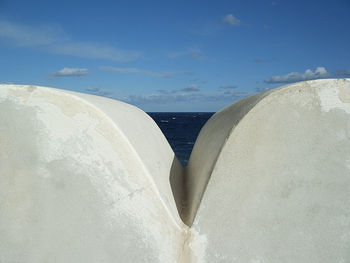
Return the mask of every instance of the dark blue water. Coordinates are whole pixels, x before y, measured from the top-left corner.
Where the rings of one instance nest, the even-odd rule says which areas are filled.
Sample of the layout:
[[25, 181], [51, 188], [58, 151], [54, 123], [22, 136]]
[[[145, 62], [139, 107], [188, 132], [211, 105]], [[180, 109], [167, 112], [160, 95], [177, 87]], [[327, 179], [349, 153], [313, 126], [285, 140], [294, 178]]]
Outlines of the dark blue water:
[[188, 162], [192, 149], [200, 130], [206, 122], [214, 113], [199, 113], [197, 112], [193, 113], [189, 112], [185, 113], [167, 113], [161, 112], [159, 113], [148, 113], [158, 125], [167, 139], [179, 161], [185, 166]]

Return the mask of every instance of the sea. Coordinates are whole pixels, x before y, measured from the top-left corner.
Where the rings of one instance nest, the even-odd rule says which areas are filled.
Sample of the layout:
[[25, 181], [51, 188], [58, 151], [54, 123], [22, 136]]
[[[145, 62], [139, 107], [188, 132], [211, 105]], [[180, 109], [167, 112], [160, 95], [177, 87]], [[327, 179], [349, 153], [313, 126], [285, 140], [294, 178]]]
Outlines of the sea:
[[181, 162], [183, 166], [187, 165], [191, 152], [197, 137], [201, 129], [206, 122], [215, 112], [179, 112], [181, 113], [173, 112], [150, 112], [148, 113], [157, 124], [162, 131], [168, 141], [179, 161]]

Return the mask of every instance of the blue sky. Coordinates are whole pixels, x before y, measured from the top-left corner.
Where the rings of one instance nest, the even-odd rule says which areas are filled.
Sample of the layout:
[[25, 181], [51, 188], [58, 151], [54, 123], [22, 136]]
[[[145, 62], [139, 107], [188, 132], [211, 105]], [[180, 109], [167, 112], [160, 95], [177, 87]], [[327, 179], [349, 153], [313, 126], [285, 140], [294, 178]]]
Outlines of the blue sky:
[[350, 0], [302, 1], [263, 0], [227, 1], [61, 1], [32, 1], [0, 0], [0, 83], [30, 84], [46, 86], [94, 94], [118, 99], [137, 106], [146, 111], [217, 111], [237, 100], [264, 90], [301, 80], [336, 77], [350, 77]]

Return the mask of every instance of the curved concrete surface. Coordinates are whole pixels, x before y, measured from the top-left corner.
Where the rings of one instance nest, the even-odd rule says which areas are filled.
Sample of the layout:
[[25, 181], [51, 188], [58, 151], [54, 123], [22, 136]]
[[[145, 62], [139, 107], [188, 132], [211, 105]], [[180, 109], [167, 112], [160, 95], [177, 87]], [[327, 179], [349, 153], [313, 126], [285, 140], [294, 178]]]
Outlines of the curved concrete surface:
[[[293, 84], [248, 98], [236, 103], [214, 115], [203, 128], [198, 138], [185, 173], [163, 135], [152, 119], [139, 109], [117, 101], [95, 96], [35, 86], [0, 85], [0, 262], [38, 263], [142, 262], [224, 262], [309, 263], [350, 262], [350, 80], [316, 80]], [[177, 206], [183, 219], [190, 228], [181, 222]]]
[[181, 215], [184, 222], [188, 225], [192, 225], [196, 212], [200, 203], [211, 174], [220, 152], [224, 145], [231, 131], [240, 121], [260, 100], [266, 96], [270, 92], [266, 92], [258, 94], [237, 102], [215, 114], [208, 121], [201, 130], [199, 134], [190, 157], [189, 162], [185, 170], [186, 178], [184, 184], [186, 188], [186, 202], [183, 207]]
[[100, 97], [40, 87], [30, 86], [0, 85], [0, 262], [34, 262], [179, 262], [183, 248], [185, 227], [179, 217], [169, 182], [171, 169], [177, 161], [164, 136], [154, 122], [144, 112], [130, 105]]
[[[187, 182], [189, 191], [196, 191], [188, 194], [203, 196], [195, 216], [191, 230], [194, 235], [193, 239], [188, 241], [188, 246], [194, 249], [202, 262], [249, 262], [288, 263], [303, 262], [311, 263], [350, 262], [350, 79], [307, 81], [289, 85], [255, 98], [249, 98], [218, 113], [205, 125], [196, 143], [189, 164], [191, 171]], [[212, 152], [212, 145], [216, 145], [216, 137], [221, 148]], [[201, 188], [191, 187], [197, 183]], [[207, 157], [201, 159], [201, 154]], [[252, 101], [255, 106], [251, 108]]]

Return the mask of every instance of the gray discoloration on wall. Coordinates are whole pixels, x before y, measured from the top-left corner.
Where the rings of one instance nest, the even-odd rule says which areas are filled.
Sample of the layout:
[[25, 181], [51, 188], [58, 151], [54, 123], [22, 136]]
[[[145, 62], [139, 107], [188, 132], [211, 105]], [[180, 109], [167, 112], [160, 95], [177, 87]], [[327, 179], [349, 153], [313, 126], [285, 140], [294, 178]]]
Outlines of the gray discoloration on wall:
[[[181, 222], [174, 217], [164, 205], [147, 170], [120, 127], [101, 111], [80, 99], [68, 94], [54, 90], [37, 87], [36, 89], [14, 86], [0, 87], [0, 234], [0, 262], [116, 262], [176, 262], [183, 242], [183, 227], [174, 222]], [[136, 118], [129, 109], [129, 115], [125, 114], [123, 118]], [[158, 148], [167, 142], [159, 140]], [[117, 104], [115, 110], [122, 108], [123, 104]], [[148, 126], [156, 125], [152, 121]], [[154, 160], [160, 159], [156, 155]], [[154, 173], [150, 176], [159, 176]]]
[[322, 110], [327, 112], [335, 108], [343, 110], [348, 113], [350, 113], [350, 92], [349, 81], [344, 79], [340, 79], [332, 82], [329, 82], [327, 86], [322, 85], [322, 83], [317, 81], [313, 83], [314, 87], [318, 90], [318, 94]]
[[350, 103], [350, 88], [347, 80], [343, 79], [344, 80], [339, 80], [338, 83], [339, 90], [338, 95], [339, 93], [339, 99], [344, 103]]

